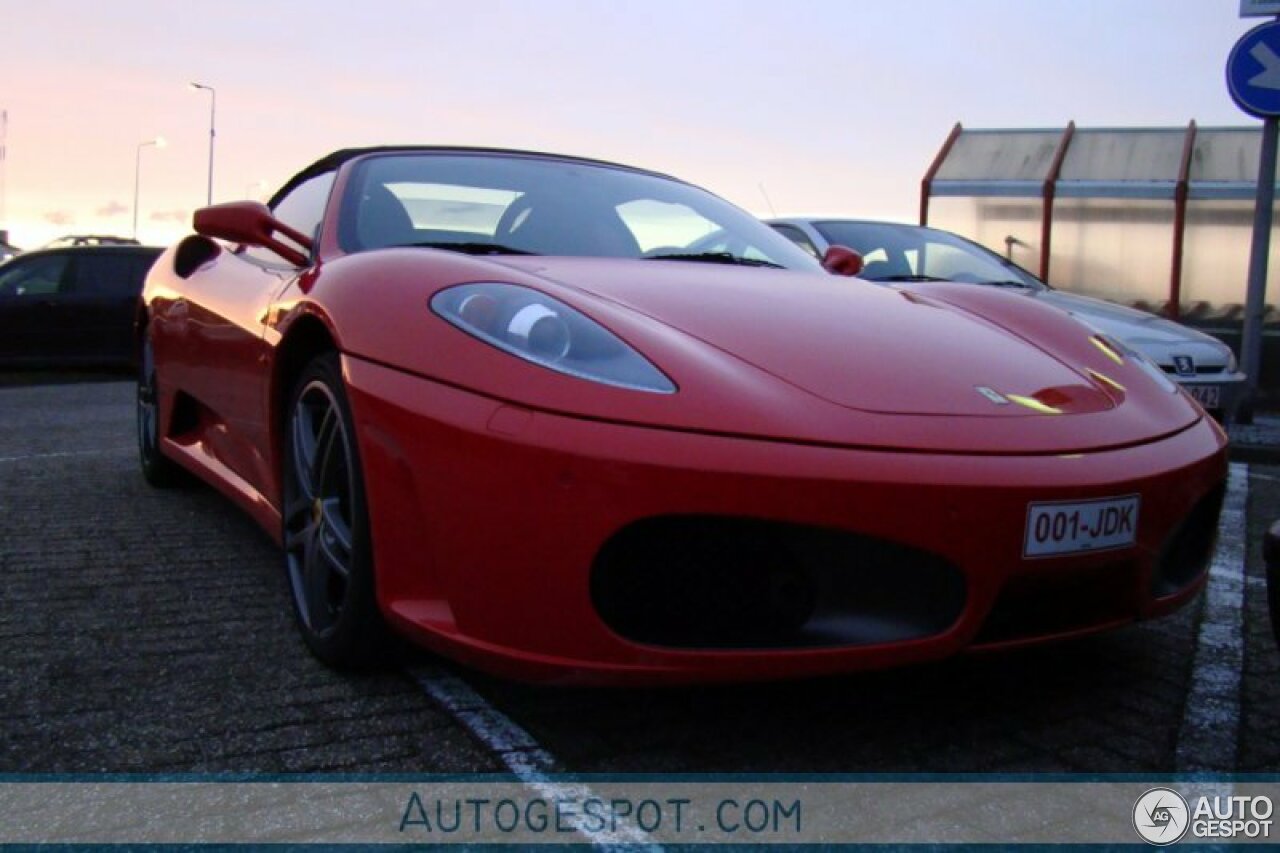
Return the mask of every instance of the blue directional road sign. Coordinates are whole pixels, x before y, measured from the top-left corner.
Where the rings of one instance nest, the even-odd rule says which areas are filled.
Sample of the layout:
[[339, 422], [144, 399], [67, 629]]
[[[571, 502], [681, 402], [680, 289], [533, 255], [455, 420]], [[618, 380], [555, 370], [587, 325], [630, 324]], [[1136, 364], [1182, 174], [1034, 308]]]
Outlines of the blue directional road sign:
[[1241, 37], [1232, 50], [1228, 60], [1226, 74], [1229, 91], [1236, 104], [1247, 113], [1260, 118], [1280, 116], [1280, 21], [1273, 21], [1254, 28]]

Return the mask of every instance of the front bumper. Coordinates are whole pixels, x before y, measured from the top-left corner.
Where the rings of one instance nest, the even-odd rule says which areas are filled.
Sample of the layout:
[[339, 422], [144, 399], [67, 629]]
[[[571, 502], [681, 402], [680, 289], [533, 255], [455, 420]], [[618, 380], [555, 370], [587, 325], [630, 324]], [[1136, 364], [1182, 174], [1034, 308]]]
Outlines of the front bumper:
[[[1226, 468], [1224, 435], [1207, 420], [1153, 444], [1090, 454], [1006, 457], [884, 452], [726, 437], [585, 420], [523, 409], [350, 357], [344, 360], [364, 468], [381, 608], [393, 625], [435, 651], [498, 674], [532, 681], [662, 683], [801, 677], [941, 658], [968, 648], [1004, 647], [1094, 631], [1171, 611], [1192, 597], [1204, 581], [1204, 565], [1185, 568], [1172, 584], [1159, 572], [1193, 508], [1208, 505], [1210, 542]], [[604, 554], [635, 551], [625, 539], [635, 530], [674, 519], [780, 527], [885, 544], [891, 556], [875, 565], [886, 583], [873, 584], [889, 612], [917, 625], [914, 631], [836, 633], [834, 644], [760, 641], [672, 643], [672, 637], [632, 630], [602, 603], [597, 577]], [[1028, 503], [1055, 500], [1076, 501], [1133, 494], [1141, 496], [1135, 545], [1122, 550], [1035, 559], [1022, 557]], [[895, 547], [951, 569], [922, 572], [906, 583], [893, 583]], [[655, 570], [666, 595], [696, 599], [707, 590], [682, 589], [681, 576]], [[949, 596], [955, 607], [918, 607], [905, 598], [937, 600]], [[958, 604], [949, 577], [961, 584]]]

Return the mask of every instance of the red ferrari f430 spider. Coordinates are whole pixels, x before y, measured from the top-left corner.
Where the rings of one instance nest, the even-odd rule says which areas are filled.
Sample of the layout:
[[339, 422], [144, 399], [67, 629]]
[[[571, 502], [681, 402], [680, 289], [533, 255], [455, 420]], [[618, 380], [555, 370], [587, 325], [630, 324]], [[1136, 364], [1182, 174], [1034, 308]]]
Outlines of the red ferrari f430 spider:
[[[1188, 601], [1205, 582], [1226, 477], [1225, 435], [1147, 359], [1052, 307], [998, 291], [936, 281], [887, 287], [832, 273], [784, 237], [716, 196], [670, 177], [604, 162], [523, 152], [420, 146], [339, 151], [311, 165], [283, 186], [268, 205], [239, 201], [198, 210], [192, 234], [170, 249], [154, 264], [137, 318], [140, 375], [136, 410], [143, 475], [157, 486], [171, 482], [180, 467], [213, 484], [280, 541], [297, 621], [310, 650], [341, 667], [375, 663], [392, 633], [489, 672], [530, 681], [653, 683], [797, 677], [935, 659], [968, 649], [1001, 648], [1102, 629], [1160, 615]], [[857, 272], [857, 257], [833, 246], [824, 266], [840, 273]]]

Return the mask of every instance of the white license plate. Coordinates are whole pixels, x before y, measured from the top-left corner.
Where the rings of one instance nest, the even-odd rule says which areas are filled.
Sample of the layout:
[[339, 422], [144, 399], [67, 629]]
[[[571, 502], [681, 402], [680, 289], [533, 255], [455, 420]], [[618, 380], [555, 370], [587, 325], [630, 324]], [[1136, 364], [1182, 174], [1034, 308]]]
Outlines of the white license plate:
[[1029, 504], [1024, 545], [1024, 557], [1039, 557], [1114, 549], [1131, 546], [1135, 543], [1140, 501], [1138, 494], [1121, 497], [1077, 502], [1046, 502]]
[[1186, 385], [1186, 389], [1190, 394], [1200, 405], [1206, 409], [1216, 409], [1220, 407], [1220, 388], [1215, 385]]

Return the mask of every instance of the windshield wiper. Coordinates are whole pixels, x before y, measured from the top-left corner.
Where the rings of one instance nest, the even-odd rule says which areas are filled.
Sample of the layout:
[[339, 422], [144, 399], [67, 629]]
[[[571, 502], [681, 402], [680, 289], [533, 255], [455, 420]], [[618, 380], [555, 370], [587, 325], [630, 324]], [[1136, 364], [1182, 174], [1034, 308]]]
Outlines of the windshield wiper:
[[925, 275], [909, 274], [893, 274], [895, 275], [882, 276], [871, 278], [867, 278], [867, 280], [882, 282], [939, 282], [950, 281], [948, 279]]
[[1008, 287], [1022, 289], [1037, 289], [1032, 285], [1023, 281], [1013, 280], [984, 280], [976, 283], [981, 285], [1003, 287]]
[[468, 242], [430, 241], [405, 244], [411, 246], [443, 249], [473, 255], [535, 255], [539, 253], [494, 243], [482, 242]]
[[703, 253], [670, 253], [646, 256], [646, 260], [674, 260], [774, 268], [785, 269], [783, 265], [768, 260], [742, 257], [728, 252], [705, 252]]

